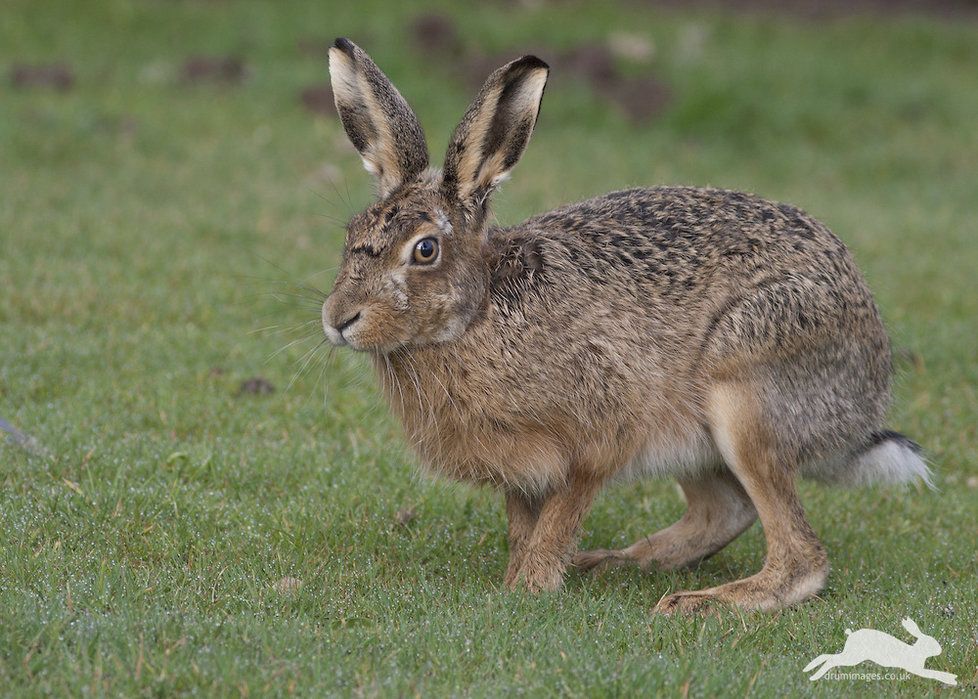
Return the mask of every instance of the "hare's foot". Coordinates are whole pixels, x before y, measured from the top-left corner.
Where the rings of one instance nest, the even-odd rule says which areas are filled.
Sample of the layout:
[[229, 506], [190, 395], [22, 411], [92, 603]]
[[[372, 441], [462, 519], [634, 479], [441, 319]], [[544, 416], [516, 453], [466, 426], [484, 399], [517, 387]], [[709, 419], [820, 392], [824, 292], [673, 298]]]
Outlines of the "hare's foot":
[[574, 554], [571, 561], [572, 566], [582, 571], [600, 572], [612, 567], [620, 566], [635, 563], [634, 559], [626, 555], [627, 549], [614, 550], [602, 549], [596, 549], [587, 551], [579, 551]]
[[552, 592], [559, 590], [562, 586], [566, 569], [564, 561], [556, 558], [534, 555], [532, 553], [527, 556], [511, 584], [506, 585], [510, 589], [524, 588], [531, 593]]
[[671, 526], [636, 542], [627, 548], [618, 550], [600, 550], [580, 552], [572, 558], [572, 565], [583, 570], [600, 570], [613, 566], [633, 563], [645, 568], [654, 567], [665, 571], [690, 566], [716, 553], [747, 529], [756, 519], [756, 511], [744, 489], [729, 470], [720, 471], [680, 482], [688, 507], [682, 518]]
[[[581, 470], [573, 470], [564, 484], [542, 499], [531, 534], [522, 546], [521, 560], [511, 558], [510, 567], [507, 572], [506, 585], [509, 589], [524, 587], [531, 592], [553, 591], [560, 588], [575, 538], [581, 522], [588, 511], [601, 482]], [[512, 532], [513, 515], [510, 519]]]
[[828, 565], [824, 564], [819, 568], [808, 570], [802, 567], [790, 572], [766, 568], [756, 575], [737, 581], [699, 591], [682, 591], [664, 596], [655, 607], [655, 612], [665, 614], [703, 614], [717, 611], [717, 606], [733, 606], [746, 611], [772, 611], [810, 599], [823, 587], [828, 573]]
[[518, 556], [511, 552], [504, 577], [504, 588], [511, 590], [515, 589], [517, 580], [523, 561], [522, 556]]
[[731, 604], [747, 610], [773, 610], [801, 602], [814, 596], [823, 586], [828, 573], [826, 553], [806, 519], [795, 489], [793, 456], [790, 450], [782, 448], [777, 426], [756, 397], [759, 388], [746, 381], [724, 383], [717, 386], [710, 397], [710, 426], [726, 462], [750, 499], [760, 518], [767, 542], [766, 564], [758, 574], [738, 581], [696, 592], [681, 592], [665, 596], [656, 607], [656, 612], [669, 613], [704, 612], [715, 603]]

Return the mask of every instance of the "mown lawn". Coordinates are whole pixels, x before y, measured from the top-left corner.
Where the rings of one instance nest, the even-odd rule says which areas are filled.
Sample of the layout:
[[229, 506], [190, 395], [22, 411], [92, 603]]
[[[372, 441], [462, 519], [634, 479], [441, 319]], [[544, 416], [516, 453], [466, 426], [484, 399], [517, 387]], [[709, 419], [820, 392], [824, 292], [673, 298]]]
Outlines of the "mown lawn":
[[[38, 3], [6, 0], [0, 13], [0, 69], [60, 61], [75, 74], [69, 91], [0, 82], [0, 416], [37, 440], [26, 448], [0, 439], [0, 692], [10, 695], [422, 695], [529, 696], [959, 694], [978, 692], [978, 449], [978, 295], [974, 283], [978, 260], [978, 21], [893, 14], [827, 18], [648, 8], [642, 2], [445, 5], [467, 50], [453, 58], [419, 49], [409, 27], [420, 10], [409, 3], [133, 1]], [[763, 538], [758, 526], [696, 570], [670, 574], [617, 571], [596, 579], [572, 574], [563, 593], [535, 598], [499, 590], [507, 553], [502, 506], [495, 494], [420, 478], [361, 356], [320, 351], [287, 389], [316, 338], [317, 307], [295, 285], [330, 286], [347, 216], [370, 200], [370, 184], [335, 117], [314, 116], [297, 96], [327, 78], [319, 45], [346, 34], [368, 49], [419, 111], [437, 158], [474, 91], [455, 67], [479, 54], [516, 56], [525, 45], [555, 54], [621, 33], [639, 35], [636, 59], [617, 58], [624, 77], [658, 76], [671, 95], [657, 116], [637, 122], [583, 80], [554, 70], [534, 142], [495, 206], [502, 222], [596, 193], [636, 184], [707, 184], [747, 190], [797, 204], [827, 222], [851, 247], [874, 289], [898, 349], [900, 371], [891, 423], [924, 444], [936, 469], [938, 490], [840, 490], [803, 486], [810, 518], [830, 550], [834, 571], [822, 598], [786, 613], [698, 619], [654, 617], [649, 612], [663, 593], [743, 577], [763, 563]], [[957, 689], [926, 680], [809, 682], [801, 668], [816, 654], [841, 650], [845, 628], [875, 627], [910, 641], [898, 624], [908, 615], [945, 647], [928, 665], [960, 675]], [[586, 525], [584, 546], [620, 546], [671, 522], [683, 509], [672, 483], [652, 482], [612, 487], [601, 497]], [[181, 66], [192, 55], [241, 57], [245, 77], [193, 83]], [[258, 376], [277, 390], [240, 392], [241, 383]]]

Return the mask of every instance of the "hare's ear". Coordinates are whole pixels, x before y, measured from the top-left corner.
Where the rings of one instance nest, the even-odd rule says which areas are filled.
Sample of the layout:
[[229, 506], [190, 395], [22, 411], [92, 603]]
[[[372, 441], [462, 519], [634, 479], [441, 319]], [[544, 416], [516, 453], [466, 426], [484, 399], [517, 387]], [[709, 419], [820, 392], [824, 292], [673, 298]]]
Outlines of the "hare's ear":
[[503, 66], [492, 73], [456, 128], [449, 145], [444, 165], [443, 186], [445, 194], [460, 201], [464, 205], [483, 205], [492, 189], [505, 178], [525, 150], [536, 121], [549, 72], [548, 64], [534, 56], [525, 56]]
[[428, 154], [423, 130], [414, 112], [390, 81], [363, 50], [345, 38], [338, 38], [329, 50], [329, 69], [336, 106], [347, 135], [362, 157], [366, 169], [377, 178], [380, 197], [385, 196], [402, 184], [420, 174], [428, 165]]
[[902, 624], [906, 631], [908, 631], [912, 635], [916, 637], [923, 635], [913, 620], [908, 617], [902, 620]]

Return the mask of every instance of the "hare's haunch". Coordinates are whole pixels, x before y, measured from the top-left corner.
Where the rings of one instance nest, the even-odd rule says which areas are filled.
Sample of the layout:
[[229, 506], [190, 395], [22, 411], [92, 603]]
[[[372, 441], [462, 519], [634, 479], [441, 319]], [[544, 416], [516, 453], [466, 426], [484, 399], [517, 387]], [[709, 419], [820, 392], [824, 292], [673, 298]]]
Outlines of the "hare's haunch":
[[[349, 222], [343, 259], [333, 291], [323, 307], [323, 326], [329, 341], [371, 354], [388, 400], [425, 466], [454, 479], [493, 485], [504, 492], [509, 523], [510, 560], [505, 585], [539, 591], [560, 588], [568, 564], [587, 569], [628, 562], [667, 569], [690, 565], [720, 550], [759, 518], [767, 538], [768, 554], [763, 570], [749, 578], [708, 589], [664, 596], [657, 608], [665, 612], [696, 610], [715, 600], [751, 609], [773, 609], [806, 600], [822, 588], [828, 571], [826, 553], [805, 518], [794, 484], [798, 475], [845, 483], [929, 479], [915, 442], [883, 428], [891, 371], [889, 342], [870, 292], [843, 243], [822, 224], [793, 207], [730, 191], [676, 187], [619, 191], [540, 215], [509, 229], [489, 225], [489, 197], [522, 155], [535, 125], [549, 70], [536, 56], [520, 58], [494, 71], [456, 128], [441, 169], [431, 168], [422, 128], [412, 109], [365, 52], [344, 38], [329, 51], [329, 67], [338, 111], [346, 132], [378, 184], [378, 201]], [[684, 491], [689, 509], [678, 522], [622, 550], [573, 553], [577, 531], [600, 487], [614, 477], [673, 475]]]

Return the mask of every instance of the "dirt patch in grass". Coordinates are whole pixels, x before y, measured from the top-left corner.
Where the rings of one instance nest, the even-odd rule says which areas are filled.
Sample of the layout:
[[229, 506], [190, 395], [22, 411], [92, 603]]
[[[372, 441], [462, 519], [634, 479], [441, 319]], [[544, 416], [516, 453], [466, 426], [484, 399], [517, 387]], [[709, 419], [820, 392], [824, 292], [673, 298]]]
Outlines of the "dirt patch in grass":
[[308, 36], [299, 38], [296, 42], [296, 48], [299, 54], [307, 57], [325, 59], [327, 58], [329, 48], [333, 45], [333, 41], [319, 37]]
[[181, 79], [187, 84], [203, 84], [236, 85], [244, 81], [247, 76], [247, 70], [244, 60], [237, 56], [194, 56], [187, 59], [183, 64], [180, 71]]
[[239, 387], [237, 394], [238, 396], [249, 395], [268, 395], [275, 392], [275, 387], [268, 379], [259, 376], [248, 379], [242, 382]]
[[464, 47], [454, 20], [447, 15], [434, 12], [430, 12], [417, 16], [411, 24], [411, 33], [415, 47], [424, 55], [435, 57], [460, 57], [464, 52]]
[[[815, 19], [829, 19], [857, 15], [877, 15], [888, 17], [895, 13], [926, 15], [955, 19], [964, 17], [978, 20], [978, 2], [974, 0], [618, 0], [623, 9], [645, 7], [685, 10], [700, 10], [757, 14], [797, 16]], [[534, 10], [544, 7], [565, 8], [574, 3], [570, 0], [495, 0], [494, 4], [517, 10], [521, 9]]]
[[324, 116], [332, 116], [336, 114], [334, 98], [333, 93], [329, 84], [323, 84], [310, 86], [303, 89], [299, 94], [299, 98], [305, 109], [317, 115]]
[[25, 64], [17, 63], [10, 68], [10, 82], [12, 87], [16, 89], [43, 88], [64, 92], [71, 90], [75, 83], [75, 76], [71, 67], [64, 63], [44, 64]]
[[816, 19], [829, 19], [857, 15], [922, 14], [951, 18], [965, 17], [978, 18], [978, 3], [974, 0], [624, 0], [625, 4], [641, 6], [664, 7], [679, 9], [697, 8], [713, 11], [730, 11], [746, 13], [792, 15]]
[[[478, 90], [493, 70], [522, 55], [537, 55], [551, 65], [551, 86], [569, 80], [585, 83], [604, 101], [609, 102], [635, 123], [646, 123], [660, 114], [670, 101], [672, 92], [663, 79], [657, 75], [651, 64], [654, 54], [654, 46], [648, 38], [641, 35], [618, 32], [608, 35], [607, 40], [582, 43], [570, 48], [556, 49], [545, 44], [520, 45], [501, 53], [486, 53], [469, 47], [461, 36], [454, 20], [445, 13], [429, 12], [417, 16], [411, 23], [412, 42], [416, 50], [436, 65], [444, 65], [472, 90]], [[629, 64], [635, 69], [623, 70]]]
[[491, 55], [479, 54], [470, 57], [460, 63], [461, 77], [471, 89], [477, 89], [494, 69], [520, 55], [535, 54], [551, 65], [551, 88], [569, 80], [587, 84], [598, 98], [611, 104], [636, 124], [648, 123], [662, 113], [671, 101], [672, 91], [664, 79], [658, 76], [652, 66], [646, 65], [636, 74], [622, 70], [621, 62], [608, 43], [591, 42], [580, 44], [569, 49], [558, 50], [545, 46], [522, 46], [503, 53]]
[[606, 96], [613, 102], [635, 123], [646, 123], [652, 120], [664, 111], [672, 99], [672, 92], [667, 83], [654, 75], [621, 78], [598, 89], [598, 92]]

